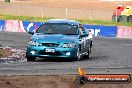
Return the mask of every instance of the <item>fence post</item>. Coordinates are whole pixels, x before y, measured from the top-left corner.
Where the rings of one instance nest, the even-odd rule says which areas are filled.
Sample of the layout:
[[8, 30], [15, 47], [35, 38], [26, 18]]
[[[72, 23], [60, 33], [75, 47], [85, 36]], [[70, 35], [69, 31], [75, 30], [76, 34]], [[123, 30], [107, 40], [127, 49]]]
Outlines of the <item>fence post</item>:
[[19, 16], [21, 16], [21, 3], [19, 6]]
[[116, 11], [116, 23], [117, 21], [117, 9]]
[[44, 9], [46, 20], [48, 20], [48, 7], [45, 7]]
[[90, 9], [90, 22], [92, 19], [92, 9]]
[[65, 18], [67, 19], [68, 14], [68, 10], [66, 6], [65, 11]]
[[43, 19], [44, 15], [44, 8], [42, 6], [42, 16], [41, 16]]

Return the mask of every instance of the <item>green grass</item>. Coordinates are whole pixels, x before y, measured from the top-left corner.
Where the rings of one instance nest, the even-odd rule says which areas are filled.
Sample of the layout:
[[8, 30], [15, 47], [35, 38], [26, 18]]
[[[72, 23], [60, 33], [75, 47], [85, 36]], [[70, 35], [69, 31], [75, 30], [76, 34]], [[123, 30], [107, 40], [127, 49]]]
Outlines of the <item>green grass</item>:
[[132, 26], [132, 22], [116, 22], [103, 20], [93, 20], [89, 21], [91, 20], [78, 19], [79, 22], [83, 24], [91, 24], [98, 25], [102, 25], [115, 26]]
[[[73, 19], [76, 20], [83, 24], [88, 24], [101, 25], [117, 26], [132, 26], [132, 22], [115, 22], [103, 20], [95, 20], [81, 19]], [[44, 22], [49, 19], [53, 19], [51, 17], [49, 18], [43, 17], [45, 18], [36, 17], [22, 16], [18, 16], [4, 15], [0, 15], [0, 20], [21, 20], [25, 21], [38, 22]]]

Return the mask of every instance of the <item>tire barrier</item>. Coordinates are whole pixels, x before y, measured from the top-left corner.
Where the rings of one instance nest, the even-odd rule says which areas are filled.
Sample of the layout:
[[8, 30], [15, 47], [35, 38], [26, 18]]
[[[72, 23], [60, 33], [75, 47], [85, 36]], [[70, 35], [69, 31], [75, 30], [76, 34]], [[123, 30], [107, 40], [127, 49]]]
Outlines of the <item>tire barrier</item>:
[[125, 7], [122, 5], [118, 5], [117, 7], [113, 12], [112, 21], [121, 22], [132, 22], [132, 7], [131, 6], [127, 6]]
[[[92, 34], [95, 36], [111, 37], [122, 38], [132, 38], [132, 27], [118, 26], [110, 26], [96, 25], [84, 24], [85, 29], [87, 30], [91, 30]], [[10, 20], [0, 20], [0, 31], [15, 32], [33, 32], [33, 31], [35, 32], [40, 25], [44, 23], [42, 22], [34, 22], [26, 21]]]

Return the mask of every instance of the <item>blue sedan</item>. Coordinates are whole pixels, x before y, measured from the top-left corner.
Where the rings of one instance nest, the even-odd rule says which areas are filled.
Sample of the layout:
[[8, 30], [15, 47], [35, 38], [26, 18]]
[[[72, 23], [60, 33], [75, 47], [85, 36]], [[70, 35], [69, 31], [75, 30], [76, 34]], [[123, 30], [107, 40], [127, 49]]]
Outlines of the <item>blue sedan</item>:
[[35, 33], [30, 33], [33, 34], [28, 44], [26, 54], [27, 61], [33, 61], [37, 58], [58, 58], [63, 59], [61, 58], [76, 60], [80, 60], [81, 57], [82, 59], [82, 56], [87, 56], [85, 57], [89, 58], [91, 50], [91, 39], [87, 36], [89, 36], [87, 32], [86, 32], [84, 27], [78, 22], [73, 20], [61, 19], [52, 19], [47, 21], [39, 27]]

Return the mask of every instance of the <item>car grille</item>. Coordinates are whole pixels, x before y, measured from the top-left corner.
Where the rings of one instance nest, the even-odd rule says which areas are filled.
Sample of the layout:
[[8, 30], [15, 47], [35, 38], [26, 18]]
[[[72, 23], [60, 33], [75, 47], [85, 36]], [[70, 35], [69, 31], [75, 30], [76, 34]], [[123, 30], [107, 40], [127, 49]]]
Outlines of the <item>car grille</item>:
[[40, 53], [38, 54], [43, 55], [47, 55], [58, 56], [62, 55], [61, 52], [57, 51], [53, 53], [51, 52], [45, 52], [45, 50], [42, 50], [38, 52]]
[[61, 44], [53, 43], [42, 43], [42, 46], [51, 47], [57, 47]]

